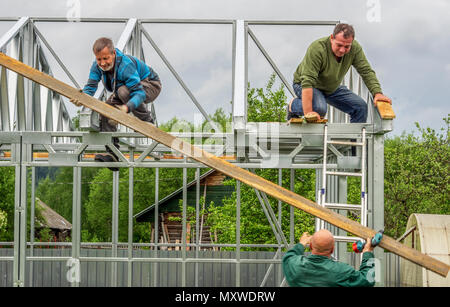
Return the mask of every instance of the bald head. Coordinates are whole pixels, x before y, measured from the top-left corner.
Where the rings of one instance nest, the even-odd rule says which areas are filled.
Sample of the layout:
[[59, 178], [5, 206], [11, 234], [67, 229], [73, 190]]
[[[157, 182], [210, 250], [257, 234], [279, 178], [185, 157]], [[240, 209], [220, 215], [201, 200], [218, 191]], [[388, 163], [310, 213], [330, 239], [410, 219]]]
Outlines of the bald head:
[[311, 238], [310, 245], [312, 254], [326, 256], [330, 256], [332, 253], [334, 249], [334, 238], [331, 232], [325, 229], [324, 229], [317, 231]]

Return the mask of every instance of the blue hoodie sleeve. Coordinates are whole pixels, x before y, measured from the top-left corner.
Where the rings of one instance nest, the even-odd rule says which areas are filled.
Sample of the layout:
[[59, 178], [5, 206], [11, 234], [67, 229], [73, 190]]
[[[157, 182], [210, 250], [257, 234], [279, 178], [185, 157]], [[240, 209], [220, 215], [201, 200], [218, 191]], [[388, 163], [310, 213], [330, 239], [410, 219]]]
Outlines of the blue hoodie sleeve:
[[126, 85], [130, 92], [130, 99], [127, 103], [128, 108], [130, 112], [137, 108], [145, 99], [146, 95], [142, 85], [140, 84], [141, 79], [138, 72], [134, 66], [130, 63], [124, 68], [123, 73], [123, 79]]
[[95, 61], [94, 62], [91, 67], [88, 80], [86, 85], [84, 86], [83, 91], [85, 93], [91, 96], [95, 96], [94, 95], [97, 90], [98, 86], [98, 82], [101, 80], [102, 74]]

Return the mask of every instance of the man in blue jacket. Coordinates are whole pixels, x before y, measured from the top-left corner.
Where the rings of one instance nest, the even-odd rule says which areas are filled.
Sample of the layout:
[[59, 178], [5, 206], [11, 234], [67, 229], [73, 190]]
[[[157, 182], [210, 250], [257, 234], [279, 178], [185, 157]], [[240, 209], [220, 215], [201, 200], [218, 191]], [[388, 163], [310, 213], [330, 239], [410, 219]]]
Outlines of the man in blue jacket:
[[[153, 123], [153, 119], [147, 107], [147, 103], [154, 101], [161, 91], [162, 86], [158, 75], [153, 69], [137, 58], [123, 53], [118, 49], [114, 47], [112, 40], [105, 37], [96, 40], [93, 46], [93, 51], [96, 59], [91, 66], [89, 77], [87, 83], [83, 88], [83, 92], [92, 96], [94, 95], [97, 89], [99, 81], [102, 81], [106, 89], [113, 94], [107, 99], [106, 103], [119, 109], [127, 113], [132, 113], [141, 120]], [[100, 116], [100, 130], [106, 132], [113, 132], [117, 130], [117, 122], [108, 118]], [[118, 157], [107, 147], [107, 154], [97, 154], [94, 160], [105, 162], [114, 162], [118, 161]], [[118, 138], [113, 138], [113, 144], [119, 149], [119, 142]], [[70, 101], [80, 106], [77, 100]], [[110, 168], [111, 170], [115, 171], [119, 168]]]
[[[334, 237], [328, 230], [322, 229], [317, 232], [312, 236], [305, 232], [300, 239], [300, 243], [297, 244], [284, 255], [282, 262], [283, 270], [288, 284], [292, 287], [372, 287], [375, 283], [373, 274], [375, 261], [370, 237], [368, 238], [363, 250], [363, 255], [361, 264], [359, 270], [356, 270], [350, 265], [332, 260], [331, 255], [334, 249]], [[308, 245], [311, 250], [311, 255], [304, 255], [304, 250]]]

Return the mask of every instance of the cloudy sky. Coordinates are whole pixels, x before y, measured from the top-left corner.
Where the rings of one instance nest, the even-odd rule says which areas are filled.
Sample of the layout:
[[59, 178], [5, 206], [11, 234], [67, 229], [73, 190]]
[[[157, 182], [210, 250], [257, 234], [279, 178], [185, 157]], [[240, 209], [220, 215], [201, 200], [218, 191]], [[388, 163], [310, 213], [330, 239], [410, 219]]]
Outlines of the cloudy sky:
[[[443, 118], [450, 114], [450, 34], [450, 0], [344, 0], [340, 1], [328, 0], [305, 1], [299, 0], [158, 0], [126, 1], [48, 0], [36, 1], [14, 0], [3, 0], [0, 17], [63, 17], [72, 16], [78, 4], [81, 17], [171, 18], [190, 19], [240, 19], [249, 20], [344, 21], [353, 24], [356, 30], [356, 38], [362, 45], [368, 59], [378, 76], [385, 94], [393, 99], [393, 106], [397, 116], [394, 122], [394, 134], [413, 131], [415, 121], [423, 126], [438, 129], [444, 126]], [[232, 34], [230, 25], [186, 25], [146, 24], [145, 28], [201, 104], [209, 114], [219, 107], [231, 112], [232, 68]], [[125, 24], [72, 23], [36, 23], [39, 29], [80, 84], [84, 85], [93, 59], [91, 44], [98, 36], [108, 36], [117, 41]], [[309, 43], [317, 38], [331, 34], [332, 26], [252, 26], [251, 28], [289, 82]], [[197, 113], [194, 105], [147, 41], [143, 45], [147, 63], [157, 71], [163, 81], [163, 90], [155, 105], [159, 122], [164, 122], [175, 116], [192, 121]], [[273, 70], [249, 39], [249, 81], [252, 87], [263, 87]], [[50, 60], [56, 77], [66, 82], [70, 81], [56, 63]], [[0, 36], [4, 34], [14, 23], [3, 21], [0, 25]], [[67, 107], [73, 117], [77, 108], [68, 102]]]

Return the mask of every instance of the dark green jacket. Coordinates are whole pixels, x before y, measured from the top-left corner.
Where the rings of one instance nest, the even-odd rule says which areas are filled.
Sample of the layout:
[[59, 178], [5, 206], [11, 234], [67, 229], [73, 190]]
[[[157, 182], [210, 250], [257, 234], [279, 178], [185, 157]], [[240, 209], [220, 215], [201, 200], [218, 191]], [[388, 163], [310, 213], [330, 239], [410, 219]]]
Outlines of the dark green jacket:
[[343, 79], [350, 68], [353, 65], [361, 76], [364, 82], [372, 95], [382, 92], [380, 84], [364, 53], [360, 44], [355, 39], [352, 43], [352, 46], [349, 53], [343, 56], [340, 62], [337, 61], [332, 51], [331, 46], [330, 37], [325, 37], [315, 41], [309, 46], [305, 55], [294, 74], [294, 83], [300, 83], [303, 88], [317, 88], [327, 95], [333, 93], [341, 84]]
[[367, 262], [375, 256], [372, 252], [364, 252], [362, 262], [359, 271], [347, 264], [335, 261], [325, 256], [314, 255], [304, 256], [304, 246], [298, 243], [284, 255], [282, 262], [283, 268], [287, 283], [292, 287], [367, 287], [374, 286], [375, 282], [370, 282], [367, 277], [374, 265], [373, 260], [371, 265]]

